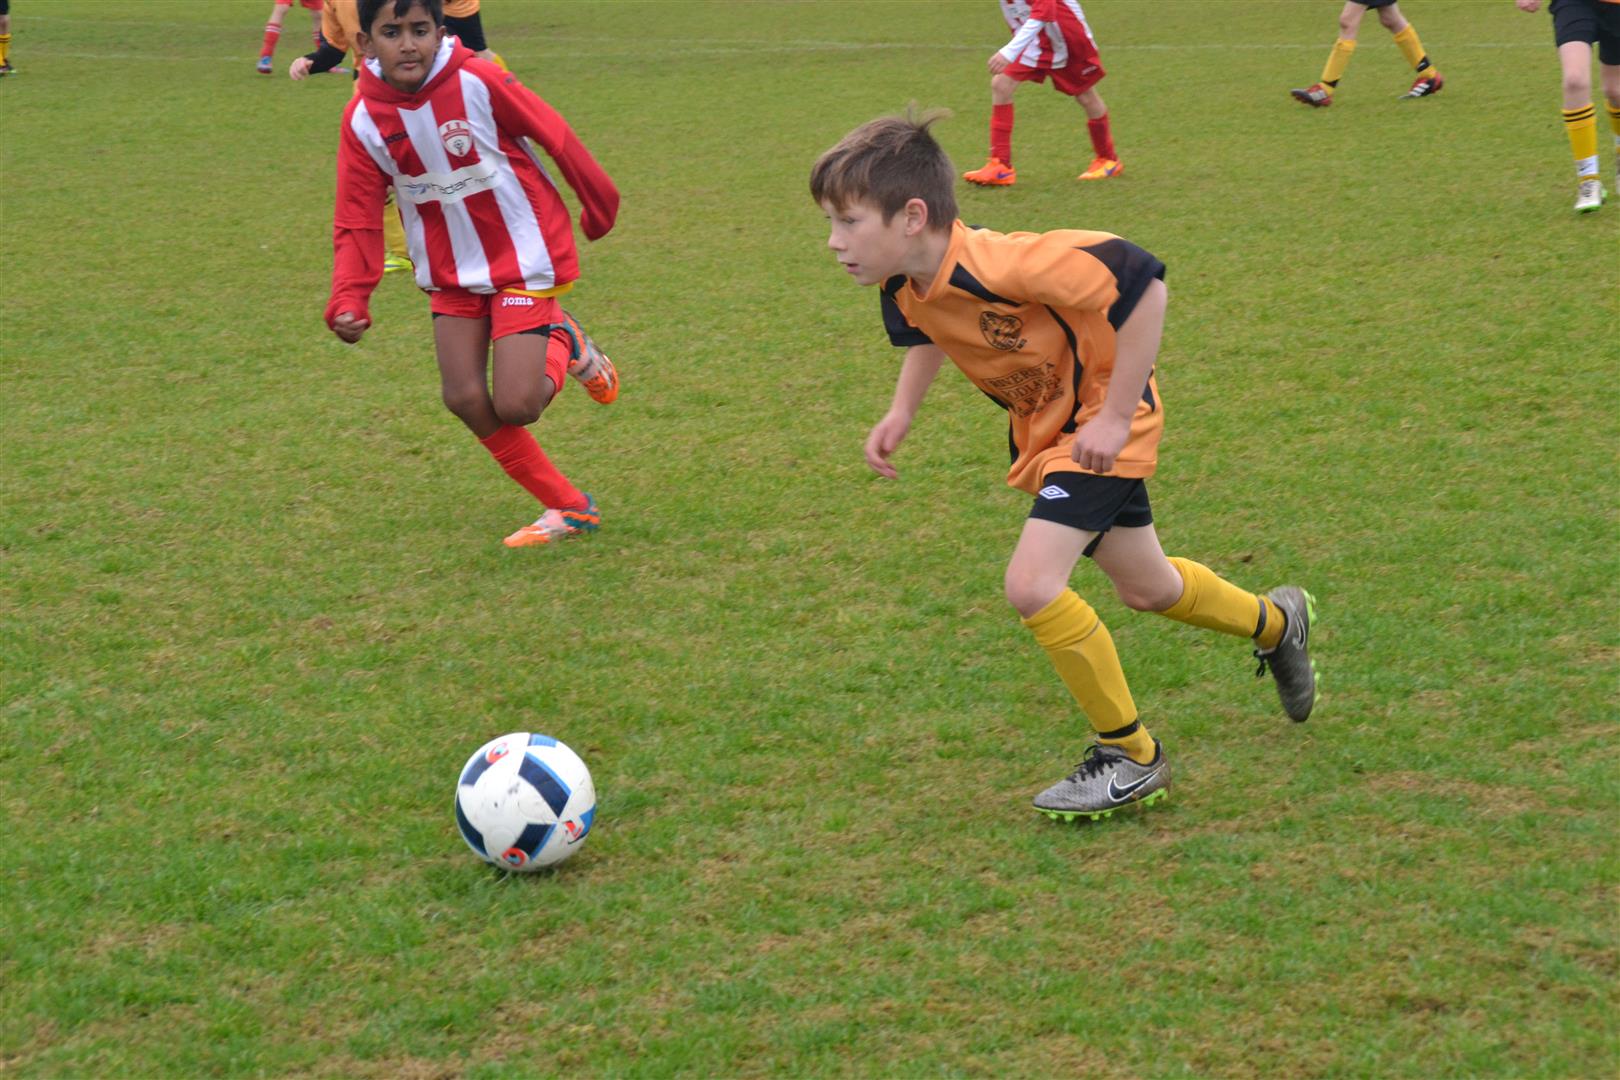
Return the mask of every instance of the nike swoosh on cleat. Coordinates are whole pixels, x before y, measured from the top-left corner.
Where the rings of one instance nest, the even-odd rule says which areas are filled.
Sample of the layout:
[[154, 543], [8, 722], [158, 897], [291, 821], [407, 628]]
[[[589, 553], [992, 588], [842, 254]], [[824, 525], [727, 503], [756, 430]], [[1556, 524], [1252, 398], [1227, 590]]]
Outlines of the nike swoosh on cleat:
[[1160, 770], [1156, 768], [1153, 772], [1123, 787], [1118, 785], [1116, 776], [1110, 776], [1108, 786], [1108, 795], [1111, 800], [1116, 803], [1128, 801], [1134, 793], [1157, 776]]

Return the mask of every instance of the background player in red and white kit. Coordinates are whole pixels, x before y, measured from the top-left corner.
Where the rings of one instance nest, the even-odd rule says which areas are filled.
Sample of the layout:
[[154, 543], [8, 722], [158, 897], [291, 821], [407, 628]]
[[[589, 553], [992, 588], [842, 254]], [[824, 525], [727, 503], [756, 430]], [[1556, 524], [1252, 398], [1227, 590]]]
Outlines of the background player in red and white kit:
[[1086, 113], [1095, 160], [1077, 177], [1082, 180], [1099, 180], [1119, 175], [1124, 170], [1113, 144], [1107, 108], [1094, 86], [1106, 75], [1080, 4], [1074, 0], [998, 0], [1003, 16], [1014, 33], [1009, 43], [990, 57], [992, 112], [990, 128], [990, 157], [984, 167], [963, 174], [967, 181], [986, 186], [1013, 185], [1017, 174], [1012, 166], [1011, 139], [1014, 121], [1013, 96], [1019, 84], [1025, 81], [1043, 82], [1050, 76], [1054, 90], [1075, 98]]
[[[273, 54], [280, 35], [283, 22], [294, 0], [275, 0], [267, 23], [256, 70], [262, 74], [271, 74]], [[312, 37], [317, 50], [321, 44], [321, 32], [322, 0], [298, 0], [310, 12], [312, 19]]]
[[[383, 274], [383, 200], [390, 185], [395, 193], [420, 287], [430, 294], [444, 404], [467, 425], [506, 472], [546, 508], [537, 521], [506, 538], [508, 547], [542, 544], [596, 530], [600, 520], [595, 502], [555, 468], [528, 430], [562, 386], [564, 372], [578, 377], [595, 400], [607, 404], [618, 395], [615, 368], [557, 302], [579, 276], [569, 211], [525, 139], [533, 139], [552, 158], [579, 199], [583, 232], [595, 240], [613, 228], [619, 202], [618, 190], [559, 114], [511, 75], [444, 35], [440, 0], [360, 0], [357, 42], [364, 56], [358, 92], [345, 110], [339, 147], [332, 293], [324, 315], [330, 328], [346, 342], [357, 342], [369, 326], [368, 299]], [[493, 379], [489, 378], [490, 341], [494, 341]]]

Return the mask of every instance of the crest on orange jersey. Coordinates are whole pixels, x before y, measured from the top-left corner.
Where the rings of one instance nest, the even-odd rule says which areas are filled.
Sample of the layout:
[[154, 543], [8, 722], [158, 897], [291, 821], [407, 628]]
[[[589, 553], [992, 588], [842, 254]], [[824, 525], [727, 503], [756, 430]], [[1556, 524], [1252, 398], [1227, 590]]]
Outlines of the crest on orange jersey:
[[1014, 316], [1000, 314], [992, 311], [983, 311], [979, 319], [979, 326], [987, 342], [998, 351], [1015, 351], [1027, 343], [1019, 337], [1022, 327], [1022, 320]]

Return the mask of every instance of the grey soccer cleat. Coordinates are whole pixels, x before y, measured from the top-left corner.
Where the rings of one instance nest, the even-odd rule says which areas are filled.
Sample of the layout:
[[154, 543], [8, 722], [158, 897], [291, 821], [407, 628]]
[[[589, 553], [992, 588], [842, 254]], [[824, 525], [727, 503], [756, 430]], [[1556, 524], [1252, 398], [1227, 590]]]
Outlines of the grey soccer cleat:
[[1254, 655], [1260, 663], [1255, 676], [1262, 676], [1269, 668], [1276, 682], [1279, 695], [1285, 712], [1294, 722], [1303, 722], [1309, 717], [1316, 699], [1316, 669], [1307, 649], [1314, 616], [1314, 596], [1297, 586], [1281, 586], [1265, 594], [1286, 616], [1286, 628], [1277, 646], [1269, 651], [1255, 650]]
[[1138, 764], [1120, 747], [1094, 743], [1070, 776], [1040, 793], [1034, 800], [1034, 807], [1054, 820], [1073, 821], [1078, 815], [1095, 819], [1110, 816], [1118, 807], [1137, 802], [1148, 804], [1164, 798], [1171, 783], [1171, 770], [1161, 746], [1155, 740], [1156, 756], [1149, 765]]

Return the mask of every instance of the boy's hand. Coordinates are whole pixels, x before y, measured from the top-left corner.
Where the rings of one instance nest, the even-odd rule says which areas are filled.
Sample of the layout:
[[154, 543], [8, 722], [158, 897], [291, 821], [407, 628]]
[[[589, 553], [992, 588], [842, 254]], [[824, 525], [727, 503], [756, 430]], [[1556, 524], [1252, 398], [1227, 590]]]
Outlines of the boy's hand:
[[369, 321], [357, 317], [351, 312], [341, 312], [333, 319], [332, 330], [343, 341], [350, 344], [357, 343], [369, 326]]
[[1130, 417], [1122, 419], [1105, 410], [1083, 425], [1077, 432], [1071, 451], [1071, 458], [1083, 469], [1100, 474], [1106, 473], [1113, 468], [1116, 459], [1128, 440], [1131, 423]]
[[897, 479], [897, 472], [889, 459], [908, 433], [911, 419], [891, 413], [885, 415], [871, 431], [866, 440], [864, 450], [867, 463], [878, 474], [890, 479]]
[[1533, 13], [1538, 9], [1540, 0], [1516, 0], [1516, 6], [1522, 11]]
[[308, 76], [312, 63], [307, 56], [300, 56], [293, 61], [289, 67], [288, 72], [290, 78], [295, 81], [302, 80]]
[[991, 74], [1000, 74], [1008, 66], [1009, 62], [998, 51], [990, 57], [987, 65]]

